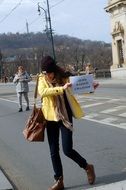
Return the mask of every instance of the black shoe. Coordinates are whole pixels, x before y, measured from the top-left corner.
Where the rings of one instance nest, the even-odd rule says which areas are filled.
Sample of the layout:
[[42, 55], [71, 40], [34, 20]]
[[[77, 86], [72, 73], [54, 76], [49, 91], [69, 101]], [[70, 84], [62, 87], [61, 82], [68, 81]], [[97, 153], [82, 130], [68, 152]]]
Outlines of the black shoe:
[[30, 109], [28, 105], [26, 108], [26, 111], [29, 111]]
[[20, 107], [18, 112], [22, 112], [23, 111], [22, 108], [21, 109]]

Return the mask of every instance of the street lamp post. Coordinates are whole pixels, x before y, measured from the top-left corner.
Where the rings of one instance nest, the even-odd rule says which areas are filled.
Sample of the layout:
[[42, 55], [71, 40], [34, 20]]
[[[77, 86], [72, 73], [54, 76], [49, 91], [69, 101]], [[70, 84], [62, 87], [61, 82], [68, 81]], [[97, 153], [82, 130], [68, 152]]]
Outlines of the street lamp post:
[[[50, 35], [52, 50], [54, 60], [56, 60], [55, 51], [54, 47], [54, 43], [52, 31], [51, 19], [50, 14], [49, 1], [47, 0], [47, 12], [45, 9], [39, 5], [39, 2], [38, 5], [38, 10], [40, 14], [40, 8], [44, 11], [45, 15], [46, 23], [46, 32], [48, 33], [49, 30]], [[49, 24], [49, 29], [48, 26], [48, 22]]]
[[38, 4], [38, 11], [40, 16], [41, 12], [40, 14], [40, 8], [44, 11], [45, 15], [46, 25], [46, 31], [48, 31], [48, 19], [47, 12], [44, 8], [39, 5], [39, 2]]
[[49, 1], [47, 0], [47, 6], [48, 14], [49, 28], [51, 40], [52, 46], [53, 55], [54, 61], [56, 59], [55, 55], [54, 42], [53, 38], [52, 31], [51, 19], [50, 14]]

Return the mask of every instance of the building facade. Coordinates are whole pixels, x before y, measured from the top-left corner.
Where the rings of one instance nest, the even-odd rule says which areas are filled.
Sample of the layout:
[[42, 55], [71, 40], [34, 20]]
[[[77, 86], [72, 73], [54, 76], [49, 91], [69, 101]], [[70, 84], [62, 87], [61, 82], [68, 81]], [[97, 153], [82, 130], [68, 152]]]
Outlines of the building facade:
[[108, 1], [108, 5], [109, 6], [105, 7], [106, 12], [110, 13], [110, 23], [112, 39], [112, 50], [113, 64], [111, 67], [111, 76], [114, 78], [126, 78], [126, 0], [110, 0]]

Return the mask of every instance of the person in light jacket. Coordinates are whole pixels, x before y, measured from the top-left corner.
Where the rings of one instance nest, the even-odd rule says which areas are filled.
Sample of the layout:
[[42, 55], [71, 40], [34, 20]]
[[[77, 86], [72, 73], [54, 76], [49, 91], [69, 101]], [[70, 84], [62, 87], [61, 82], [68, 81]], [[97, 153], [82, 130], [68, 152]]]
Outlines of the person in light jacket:
[[22, 112], [23, 111], [22, 104], [22, 96], [23, 94], [26, 102], [27, 107], [26, 105], [26, 111], [30, 110], [29, 109], [29, 100], [28, 96], [29, 88], [28, 82], [32, 81], [31, 80], [31, 77], [29, 75], [25, 70], [23, 66], [19, 66], [18, 69], [17, 73], [16, 73], [14, 78], [13, 81], [16, 85], [16, 89], [19, 105], [19, 112]]
[[85, 73], [88, 74], [94, 74], [94, 69], [90, 63], [88, 63], [85, 69]]
[[73, 149], [73, 142], [72, 135], [73, 127], [72, 116], [78, 119], [85, 115], [76, 99], [70, 91], [71, 83], [69, 82], [69, 78], [66, 74], [60, 67], [56, 65], [55, 60], [50, 56], [46, 56], [41, 60], [42, 70], [42, 74], [39, 75], [38, 92], [42, 100], [42, 110], [46, 120], [47, 120], [47, 134], [50, 151], [51, 158], [54, 172], [55, 183], [47, 190], [60, 190], [64, 189], [63, 173], [63, 169], [61, 160], [59, 152], [59, 131], [61, 131], [62, 142], [63, 150], [64, 154], [78, 164], [81, 168], [85, 170], [87, 174], [89, 184], [94, 184], [95, 180], [95, 176], [94, 165], [87, 163], [86, 159], [81, 156], [77, 151]]

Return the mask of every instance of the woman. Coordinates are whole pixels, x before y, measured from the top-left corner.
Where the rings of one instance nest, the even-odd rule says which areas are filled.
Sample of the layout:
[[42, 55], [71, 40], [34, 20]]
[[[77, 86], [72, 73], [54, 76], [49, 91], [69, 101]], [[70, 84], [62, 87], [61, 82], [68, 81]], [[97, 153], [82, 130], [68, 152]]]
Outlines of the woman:
[[41, 65], [42, 63], [42, 73], [39, 77], [38, 91], [42, 99], [42, 108], [45, 118], [47, 121], [47, 133], [48, 141], [50, 149], [51, 158], [54, 171], [54, 175], [55, 181], [54, 185], [47, 190], [60, 190], [64, 189], [63, 174], [63, 170], [59, 152], [59, 131], [62, 131], [61, 132], [63, 151], [66, 156], [70, 158], [86, 171], [88, 179], [89, 184], [93, 184], [95, 181], [95, 174], [93, 165], [87, 163], [87, 162], [78, 152], [73, 149], [72, 130], [73, 128], [72, 117], [79, 118], [83, 117], [83, 112], [80, 107], [80, 106], [75, 98], [71, 93], [69, 88], [71, 85], [68, 80], [68, 77], [64, 71], [56, 65], [54, 60], [51, 56], [47, 56], [42, 59]]
[[16, 73], [14, 78], [13, 81], [16, 85], [16, 89], [19, 105], [19, 112], [22, 112], [23, 111], [22, 106], [22, 96], [23, 94], [27, 105], [26, 107], [26, 111], [30, 110], [29, 109], [29, 100], [28, 95], [29, 89], [28, 82], [32, 81], [31, 80], [31, 78], [27, 72], [25, 71], [23, 66], [19, 66], [18, 69], [17, 73]]

